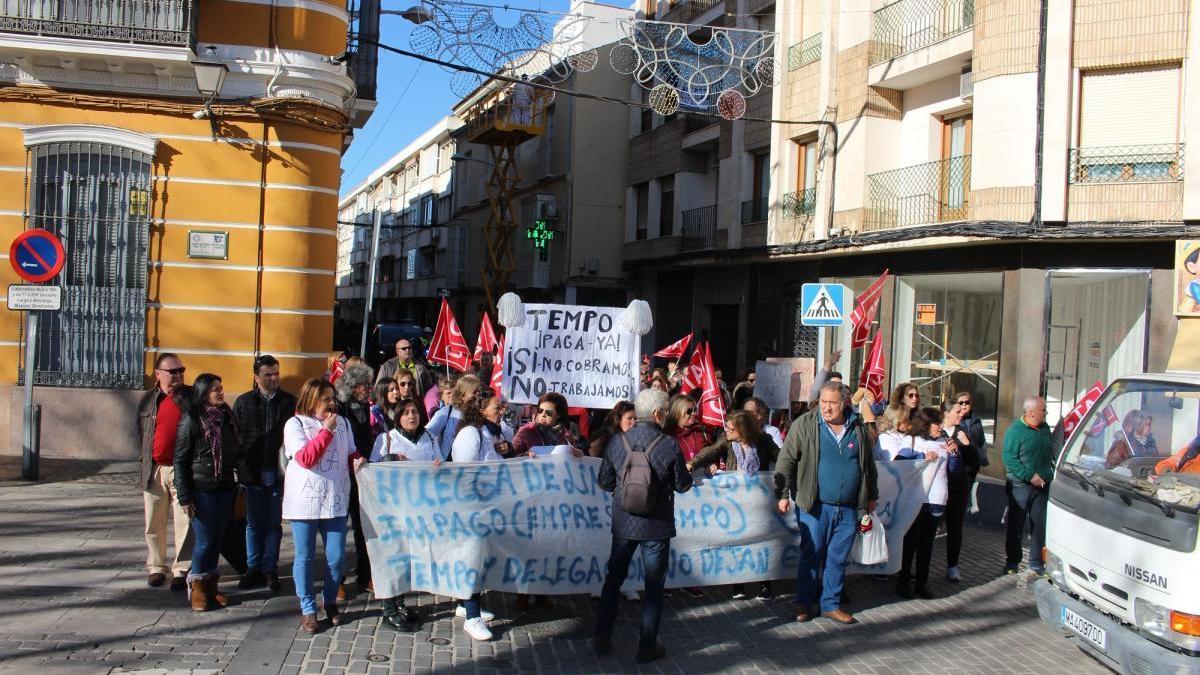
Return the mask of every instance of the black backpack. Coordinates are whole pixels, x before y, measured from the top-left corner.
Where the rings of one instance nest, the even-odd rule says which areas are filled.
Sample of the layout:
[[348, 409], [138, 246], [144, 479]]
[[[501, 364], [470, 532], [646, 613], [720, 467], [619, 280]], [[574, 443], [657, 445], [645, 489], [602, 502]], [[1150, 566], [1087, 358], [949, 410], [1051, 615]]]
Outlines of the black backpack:
[[620, 435], [627, 455], [618, 471], [618, 479], [622, 488], [620, 506], [624, 511], [633, 515], [646, 516], [652, 515], [656, 509], [657, 499], [653, 468], [649, 459], [649, 452], [665, 437], [660, 434], [645, 448], [631, 446], [625, 433]]

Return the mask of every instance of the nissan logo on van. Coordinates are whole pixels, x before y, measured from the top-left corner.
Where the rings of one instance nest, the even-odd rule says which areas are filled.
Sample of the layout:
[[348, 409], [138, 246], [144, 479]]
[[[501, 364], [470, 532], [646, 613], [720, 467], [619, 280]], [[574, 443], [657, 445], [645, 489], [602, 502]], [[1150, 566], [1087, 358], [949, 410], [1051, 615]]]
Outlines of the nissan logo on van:
[[1128, 577], [1143, 584], [1158, 588], [1164, 591], [1168, 588], [1166, 577], [1146, 569], [1129, 564], [1124, 564], [1124, 573]]

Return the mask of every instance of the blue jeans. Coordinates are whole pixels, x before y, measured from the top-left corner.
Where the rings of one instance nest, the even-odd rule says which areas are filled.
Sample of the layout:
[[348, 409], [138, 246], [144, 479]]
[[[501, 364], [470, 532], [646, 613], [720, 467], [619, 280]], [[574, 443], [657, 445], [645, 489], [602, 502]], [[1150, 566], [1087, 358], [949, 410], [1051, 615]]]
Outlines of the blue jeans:
[[303, 614], [315, 614], [317, 609], [314, 591], [314, 578], [312, 566], [316, 550], [316, 537], [320, 532], [325, 548], [325, 566], [322, 593], [325, 607], [336, 605], [338, 588], [343, 579], [342, 568], [346, 539], [346, 516], [332, 518], [308, 520], [291, 520], [295, 552], [295, 558], [293, 566], [293, 575]]
[[[244, 485], [247, 517], [246, 534], [247, 565], [249, 570], [256, 570], [263, 573], [276, 572], [282, 535], [282, 485], [273, 479], [270, 486], [264, 481], [261, 486]], [[264, 476], [269, 473], [274, 476], [275, 472], [263, 472]]]
[[192, 498], [196, 512], [191, 522], [194, 539], [192, 566], [187, 578], [189, 583], [217, 573], [219, 556], [221, 551], [225, 533], [231, 520], [236, 491], [231, 489], [212, 492], [196, 492]]
[[663, 600], [663, 591], [667, 570], [670, 546], [670, 539], [650, 540], [631, 540], [622, 538], [614, 534], [612, 540], [612, 546], [598, 611], [595, 637], [610, 640], [616, 618], [618, 597], [620, 589], [628, 574], [629, 565], [636, 550], [640, 545], [645, 577], [639, 651], [647, 651], [656, 647]]
[[1005, 481], [1008, 501], [1006, 536], [1006, 567], [1014, 569], [1021, 563], [1023, 555], [1021, 544], [1026, 528], [1031, 528], [1031, 536], [1029, 546], [1029, 568], [1037, 572], [1045, 568], [1042, 559], [1045, 536], [1048, 494], [1048, 488], [1037, 488], [1028, 483], [1010, 481]]
[[466, 612], [466, 619], [480, 618], [481, 614], [481, 594], [477, 593], [472, 595], [469, 599], [462, 601], [462, 603]]
[[797, 519], [801, 535], [801, 547], [798, 573], [796, 603], [804, 608], [810, 607], [819, 600], [821, 612], [831, 612], [839, 609], [846, 567], [857, 528], [857, 510], [854, 506], [829, 504], [817, 502], [810, 513], [797, 506]]

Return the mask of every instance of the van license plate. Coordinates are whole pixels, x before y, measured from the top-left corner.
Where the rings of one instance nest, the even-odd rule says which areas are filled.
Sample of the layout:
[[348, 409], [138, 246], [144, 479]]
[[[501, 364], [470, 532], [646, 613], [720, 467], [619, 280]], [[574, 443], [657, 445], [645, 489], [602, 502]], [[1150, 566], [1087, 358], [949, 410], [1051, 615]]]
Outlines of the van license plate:
[[1106, 650], [1106, 634], [1105, 630], [1077, 614], [1064, 606], [1061, 610], [1061, 624], [1102, 650]]

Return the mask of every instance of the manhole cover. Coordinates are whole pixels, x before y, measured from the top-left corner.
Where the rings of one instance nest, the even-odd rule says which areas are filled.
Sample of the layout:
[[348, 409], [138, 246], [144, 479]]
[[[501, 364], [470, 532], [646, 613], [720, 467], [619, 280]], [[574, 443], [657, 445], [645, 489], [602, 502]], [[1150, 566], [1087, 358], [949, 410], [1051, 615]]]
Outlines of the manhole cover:
[[386, 655], [380, 654], [369, 654], [367, 657], [367, 661], [375, 663], [381, 663], [388, 662], [390, 658]]
[[428, 639], [429, 643], [440, 646], [445, 646], [451, 644], [451, 642], [449, 639], [438, 637], [432, 637]]

